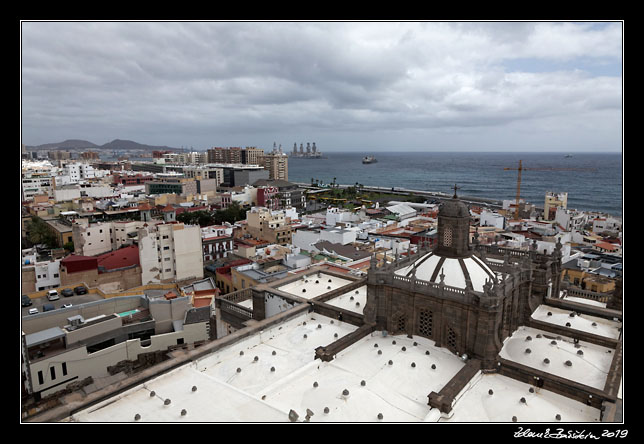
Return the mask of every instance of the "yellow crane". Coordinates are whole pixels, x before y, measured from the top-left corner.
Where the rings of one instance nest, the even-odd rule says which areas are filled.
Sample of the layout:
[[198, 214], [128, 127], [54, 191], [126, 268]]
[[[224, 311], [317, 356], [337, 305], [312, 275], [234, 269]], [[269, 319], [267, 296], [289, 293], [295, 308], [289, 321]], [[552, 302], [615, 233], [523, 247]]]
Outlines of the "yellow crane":
[[503, 170], [513, 170], [518, 171], [517, 184], [516, 198], [515, 219], [518, 219], [519, 211], [520, 192], [521, 180], [522, 171], [597, 171], [593, 168], [556, 168], [552, 167], [536, 168], [524, 168], [522, 165], [522, 160], [519, 160], [518, 168], [507, 167]]

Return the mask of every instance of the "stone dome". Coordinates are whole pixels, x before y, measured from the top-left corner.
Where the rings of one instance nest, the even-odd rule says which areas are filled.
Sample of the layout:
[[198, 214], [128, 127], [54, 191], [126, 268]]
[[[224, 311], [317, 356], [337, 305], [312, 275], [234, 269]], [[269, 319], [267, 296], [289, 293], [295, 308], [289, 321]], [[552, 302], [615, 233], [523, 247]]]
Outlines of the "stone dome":
[[462, 218], [471, 216], [467, 205], [458, 199], [451, 199], [443, 202], [439, 207], [439, 215], [447, 217], [458, 217]]
[[415, 268], [415, 275], [417, 279], [423, 280], [436, 283], [440, 283], [441, 277], [439, 276], [443, 273], [445, 285], [463, 289], [468, 288], [468, 278], [471, 284], [471, 289], [478, 292], [483, 292], [486, 280], [496, 280], [495, 273], [480, 258], [473, 256], [462, 258], [453, 258], [443, 257], [431, 252], [424, 255], [411, 264], [395, 271], [395, 274], [404, 276], [411, 277]]

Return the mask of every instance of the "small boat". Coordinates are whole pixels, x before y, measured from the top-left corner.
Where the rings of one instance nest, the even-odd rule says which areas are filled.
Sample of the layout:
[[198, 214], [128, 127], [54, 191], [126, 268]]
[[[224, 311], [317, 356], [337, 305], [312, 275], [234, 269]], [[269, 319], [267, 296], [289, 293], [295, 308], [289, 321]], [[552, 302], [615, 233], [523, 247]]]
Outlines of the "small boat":
[[564, 157], [567, 158], [571, 158], [574, 157], [570, 154], [568, 154]]
[[376, 163], [377, 161], [377, 159], [373, 156], [367, 156], [363, 158], [362, 161], [363, 164], [367, 164]]

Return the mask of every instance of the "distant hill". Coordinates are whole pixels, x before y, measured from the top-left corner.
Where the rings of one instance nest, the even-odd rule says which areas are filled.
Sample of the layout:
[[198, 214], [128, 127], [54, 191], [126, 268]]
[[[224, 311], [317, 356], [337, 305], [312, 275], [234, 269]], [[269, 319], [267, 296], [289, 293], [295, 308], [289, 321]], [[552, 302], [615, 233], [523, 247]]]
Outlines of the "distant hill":
[[99, 146], [89, 141], [83, 140], [73, 139], [69, 139], [62, 142], [56, 143], [52, 143], [44, 144], [36, 146], [26, 146], [27, 149], [36, 150], [55, 150], [76, 149], [91, 148], [95, 149]]
[[178, 148], [174, 148], [166, 146], [153, 146], [142, 144], [129, 140], [124, 140], [116, 139], [112, 141], [100, 146], [99, 149], [120, 150], [178, 150]]
[[26, 146], [26, 150], [34, 150], [38, 151], [43, 150], [62, 150], [79, 149], [106, 150], [161, 150], [180, 151], [180, 149], [166, 146], [152, 146], [128, 140], [124, 140], [116, 139], [102, 145], [98, 145], [88, 141], [72, 139], [57, 143], [51, 143], [34, 146]]

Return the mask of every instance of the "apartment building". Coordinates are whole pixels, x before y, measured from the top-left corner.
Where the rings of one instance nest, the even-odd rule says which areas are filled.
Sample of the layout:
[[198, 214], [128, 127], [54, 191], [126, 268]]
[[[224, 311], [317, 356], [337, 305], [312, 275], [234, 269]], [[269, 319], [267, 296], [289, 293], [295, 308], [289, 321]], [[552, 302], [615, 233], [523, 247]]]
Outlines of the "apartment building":
[[260, 165], [269, 171], [269, 178], [271, 179], [288, 181], [288, 156], [282, 152], [275, 151], [265, 154], [260, 157]]
[[586, 213], [578, 211], [565, 209], [566, 208], [557, 207], [555, 217], [555, 222], [560, 226], [566, 231], [581, 230], [585, 226], [588, 221], [588, 216]]
[[253, 165], [260, 165], [260, 157], [264, 154], [264, 150], [253, 147], [247, 147], [243, 148], [239, 147], [215, 147], [207, 151], [208, 159], [208, 163], [236, 164]]
[[600, 217], [592, 220], [592, 231], [595, 233], [605, 233], [603, 232], [615, 233], [620, 232], [622, 228], [622, 221], [619, 219], [611, 217]]
[[34, 200], [34, 196], [46, 194], [47, 195], [51, 193], [53, 180], [49, 171], [22, 171], [22, 200]]
[[568, 193], [564, 192], [559, 193], [548, 191], [545, 196], [544, 211], [543, 215], [544, 219], [550, 221], [555, 219], [557, 210], [559, 208], [567, 209], [567, 201]]
[[247, 233], [254, 237], [273, 243], [283, 245], [292, 243], [292, 227], [287, 223], [284, 211], [275, 211], [262, 207], [253, 207], [247, 214], [247, 220], [246, 229]]
[[142, 356], [166, 351], [174, 347], [209, 340], [210, 307], [193, 308], [187, 296], [162, 297], [142, 294], [140, 295], [115, 297], [80, 305], [22, 317], [22, 378], [23, 390], [38, 399], [65, 389], [70, 384], [82, 384], [89, 378], [110, 377], [109, 368], [128, 362], [132, 365]]
[[[91, 225], [87, 219], [78, 219], [72, 226], [72, 238], [74, 245], [74, 250], [75, 254], [85, 256], [96, 256], [116, 249], [127, 243], [127, 236], [122, 236], [126, 233], [122, 230], [126, 228], [124, 224], [120, 223], [118, 235], [113, 222], [100, 222]], [[143, 222], [129, 222], [128, 232], [134, 231]]]
[[214, 225], [201, 228], [201, 232], [203, 251], [203, 256], [204, 262], [209, 261], [213, 261], [218, 259], [227, 257], [232, 252], [234, 247], [233, 236], [233, 226], [228, 224], [226, 225]]
[[[302, 189], [295, 184], [285, 180], [275, 179], [261, 179], [253, 182], [253, 186], [258, 188], [263, 187], [270, 187], [268, 199], [264, 193], [263, 199], [264, 205], [260, 204], [260, 196], [258, 192], [257, 200], [258, 206], [263, 206], [280, 209], [285, 208], [292, 207], [299, 211], [303, 211], [306, 207], [306, 196]], [[277, 192], [275, 192], [274, 188], [277, 188]]]
[[138, 230], [140, 261], [142, 272], [142, 284], [181, 281], [191, 279], [203, 279], [203, 255], [201, 231], [199, 226], [185, 225], [181, 223], [168, 223], [155, 225], [145, 225]]

